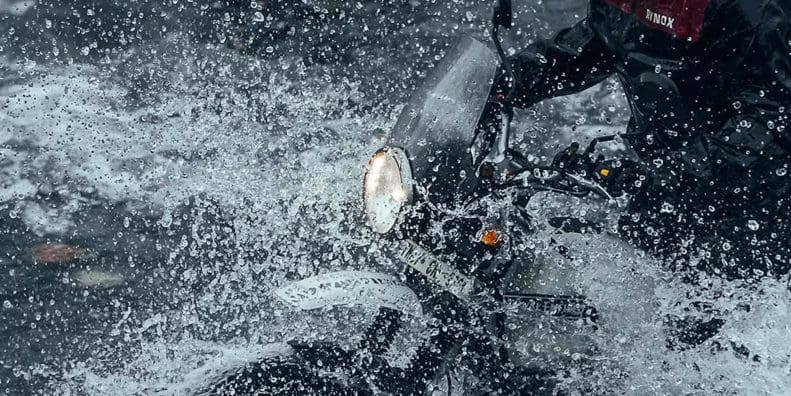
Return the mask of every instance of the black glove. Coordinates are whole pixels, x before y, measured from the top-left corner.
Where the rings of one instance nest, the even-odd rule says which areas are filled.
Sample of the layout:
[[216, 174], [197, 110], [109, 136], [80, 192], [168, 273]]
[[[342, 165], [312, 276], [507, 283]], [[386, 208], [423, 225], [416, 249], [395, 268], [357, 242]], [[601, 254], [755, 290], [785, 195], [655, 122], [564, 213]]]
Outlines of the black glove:
[[557, 153], [553, 159], [552, 163], [552, 167], [596, 182], [606, 189], [610, 194], [615, 196], [620, 195], [624, 192], [623, 168], [615, 166], [618, 161], [606, 160], [602, 154], [593, 159], [591, 155], [581, 152], [579, 143], [573, 142], [570, 146]]
[[552, 163], [552, 167], [558, 169], [583, 177], [592, 179], [592, 173], [596, 164], [590, 157], [590, 156], [580, 152], [580, 145], [576, 142], [572, 142], [571, 145], [561, 151], [554, 156]]

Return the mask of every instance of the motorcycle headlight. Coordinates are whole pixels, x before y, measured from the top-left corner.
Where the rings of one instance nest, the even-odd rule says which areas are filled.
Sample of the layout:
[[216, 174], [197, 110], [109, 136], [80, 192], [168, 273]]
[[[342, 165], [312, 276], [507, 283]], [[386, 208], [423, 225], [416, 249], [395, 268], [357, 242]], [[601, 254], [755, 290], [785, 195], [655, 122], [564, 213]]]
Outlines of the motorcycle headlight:
[[397, 148], [385, 148], [376, 152], [369, 162], [368, 170], [365, 174], [363, 193], [365, 212], [368, 223], [375, 232], [383, 234], [388, 232], [395, 226], [402, 208], [407, 203], [412, 201], [412, 176], [408, 160], [404, 152]]

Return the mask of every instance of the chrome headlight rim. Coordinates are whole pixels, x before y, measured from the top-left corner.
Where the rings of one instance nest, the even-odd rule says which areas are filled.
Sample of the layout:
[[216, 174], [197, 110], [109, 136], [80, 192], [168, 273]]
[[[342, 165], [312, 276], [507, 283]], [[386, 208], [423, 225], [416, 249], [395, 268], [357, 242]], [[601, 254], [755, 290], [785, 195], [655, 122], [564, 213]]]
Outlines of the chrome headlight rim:
[[[413, 203], [414, 195], [414, 185], [412, 169], [408, 156], [405, 150], [401, 148], [393, 146], [385, 146], [374, 153], [370, 159], [363, 180], [363, 196], [364, 212], [367, 225], [375, 232], [382, 235], [387, 234], [395, 228], [401, 219], [404, 207]], [[390, 213], [390, 218], [383, 222], [379, 219], [371, 218], [374, 211], [370, 208], [371, 190], [379, 186], [372, 186], [372, 174], [379, 172], [382, 167], [388, 165], [387, 161], [392, 161], [397, 168], [398, 172], [399, 181], [398, 185], [401, 189], [397, 191], [399, 197], [392, 196], [399, 201], [397, 208]]]

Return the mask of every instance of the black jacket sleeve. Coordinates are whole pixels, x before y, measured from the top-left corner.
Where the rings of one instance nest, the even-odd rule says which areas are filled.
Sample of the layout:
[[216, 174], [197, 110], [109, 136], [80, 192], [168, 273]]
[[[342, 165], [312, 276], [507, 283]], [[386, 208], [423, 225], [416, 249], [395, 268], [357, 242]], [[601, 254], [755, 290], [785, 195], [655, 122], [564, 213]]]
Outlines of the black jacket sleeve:
[[728, 116], [725, 122], [690, 140], [686, 147], [665, 152], [664, 161], [648, 163], [628, 163], [623, 166], [621, 181], [625, 189], [646, 200], [653, 201], [655, 207], [662, 204], [699, 205], [711, 206], [718, 211], [729, 211], [731, 215], [746, 215], [744, 208], [770, 216], [779, 213], [778, 199], [791, 193], [787, 173], [791, 173], [791, 121], [791, 23], [788, 6], [779, 1], [755, 2], [748, 0], [731, 7], [728, 11], [741, 13], [740, 17], [752, 26], [746, 39], [751, 43], [736, 59], [740, 66], [731, 78], [732, 94], [728, 99]]
[[516, 96], [516, 104], [520, 107], [527, 107], [545, 99], [579, 92], [600, 82], [614, 72], [614, 57], [591, 27], [586, 18], [575, 25], [560, 32], [552, 39], [538, 41], [510, 59], [518, 82]]

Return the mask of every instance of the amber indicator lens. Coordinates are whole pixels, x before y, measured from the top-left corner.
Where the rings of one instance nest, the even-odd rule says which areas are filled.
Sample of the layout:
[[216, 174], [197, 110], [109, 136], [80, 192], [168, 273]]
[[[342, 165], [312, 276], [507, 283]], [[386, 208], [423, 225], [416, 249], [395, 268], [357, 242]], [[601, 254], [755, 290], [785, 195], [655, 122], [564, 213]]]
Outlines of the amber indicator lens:
[[481, 243], [485, 244], [487, 246], [494, 248], [498, 247], [502, 244], [503, 238], [497, 231], [489, 229], [491, 230], [485, 230], [482, 234], [480, 239]]

